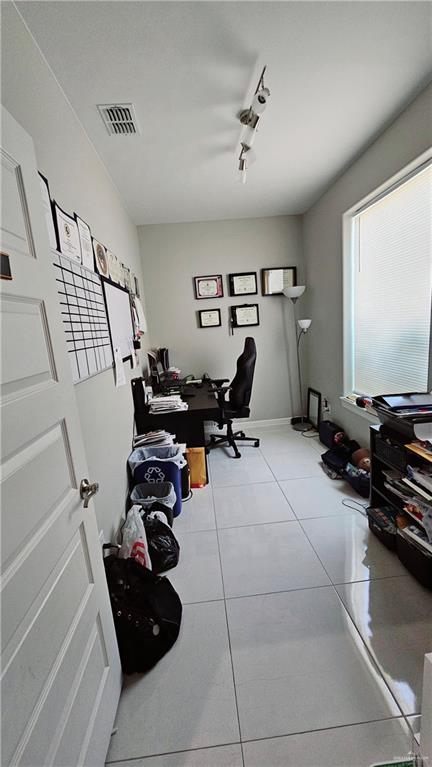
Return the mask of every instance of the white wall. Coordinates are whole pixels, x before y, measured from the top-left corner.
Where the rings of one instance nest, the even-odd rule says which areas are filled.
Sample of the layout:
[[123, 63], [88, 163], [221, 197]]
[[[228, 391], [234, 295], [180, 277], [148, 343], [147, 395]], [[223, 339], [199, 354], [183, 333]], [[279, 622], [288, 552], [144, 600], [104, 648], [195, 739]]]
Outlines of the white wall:
[[[93, 235], [120, 257], [137, 275], [142, 288], [144, 284], [141, 267], [137, 229], [126, 212], [116, 189], [28, 32], [14, 6], [9, 3], [2, 3], [2, 103], [33, 138], [39, 170], [48, 178], [52, 195], [66, 211], [76, 211], [90, 226]], [[131, 445], [133, 410], [129, 378], [126, 386], [116, 389], [114, 385], [113, 370], [109, 370], [75, 386], [77, 400], [89, 470], [89, 479], [100, 482], [100, 491], [95, 500], [98, 523], [108, 536], [116, 529], [123, 510], [126, 486], [125, 463]]]
[[[255, 420], [279, 418], [293, 415], [292, 390], [296, 396], [296, 362], [290, 303], [282, 296], [262, 297], [260, 286], [258, 296], [228, 297], [227, 273], [258, 271], [264, 267], [299, 265], [298, 279], [302, 279], [301, 218], [295, 216], [182, 224], [139, 226], [152, 344], [170, 347], [172, 364], [179, 366], [184, 374], [206, 372], [216, 377], [233, 378], [236, 360], [242, 350], [245, 335], [253, 335], [257, 345], [257, 361], [251, 403], [251, 418]], [[232, 337], [228, 331], [228, 305], [259, 303], [260, 327], [235, 330]], [[194, 300], [193, 276], [223, 274], [224, 299]], [[197, 322], [196, 310], [221, 307], [222, 328], [199, 329]], [[287, 359], [287, 330], [290, 352], [290, 371], [294, 379], [291, 387]]]
[[432, 131], [432, 86], [428, 86], [405, 110], [327, 191], [303, 218], [303, 242], [306, 270], [307, 292], [305, 296], [313, 322], [310, 334], [308, 350], [308, 384], [329, 397], [332, 408], [332, 418], [343, 425], [353, 437], [367, 445], [369, 424], [360, 415], [352, 414], [340, 405], [339, 398], [343, 393], [343, 322], [342, 263], [342, 216], [344, 212], [426, 150], [431, 145]]

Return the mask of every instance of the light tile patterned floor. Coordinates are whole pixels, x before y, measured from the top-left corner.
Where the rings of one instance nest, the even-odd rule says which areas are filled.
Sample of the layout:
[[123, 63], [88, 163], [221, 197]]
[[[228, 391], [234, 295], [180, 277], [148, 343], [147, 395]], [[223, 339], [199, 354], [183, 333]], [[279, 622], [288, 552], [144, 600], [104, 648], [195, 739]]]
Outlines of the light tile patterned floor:
[[261, 449], [246, 447], [239, 461], [220, 448], [209, 455], [211, 485], [194, 493], [173, 526], [181, 546], [181, 562], [168, 575], [184, 603], [182, 630], [175, 646], [150, 673], [126, 678], [107, 762], [127, 767], [368, 767], [372, 762], [406, 756], [414, 743], [412, 731], [418, 732], [421, 695], [421, 671], [424, 653], [432, 649], [432, 596], [413, 579], [394, 556], [370, 534], [362, 513], [342, 504], [343, 499], [360, 500], [343, 482], [332, 482], [320, 469], [320, 445], [287, 427], [260, 429]]

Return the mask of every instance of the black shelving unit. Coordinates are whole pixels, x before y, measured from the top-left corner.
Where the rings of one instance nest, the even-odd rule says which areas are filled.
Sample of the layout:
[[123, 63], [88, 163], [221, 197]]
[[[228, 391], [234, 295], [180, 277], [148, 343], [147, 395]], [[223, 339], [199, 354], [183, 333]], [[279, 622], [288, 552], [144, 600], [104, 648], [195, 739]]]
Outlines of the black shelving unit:
[[[407, 447], [410, 440], [405, 433], [398, 433], [396, 429], [391, 429], [382, 425], [375, 425], [370, 427], [371, 475], [371, 484], [370, 507], [377, 508], [390, 507], [394, 510], [408, 519], [411, 524], [424, 529], [422, 522], [414, 515], [404, 510], [406, 502], [384, 485], [389, 482], [383, 472], [394, 469], [404, 475], [408, 464], [413, 467], [432, 467], [432, 459], [414, 452]], [[425, 587], [432, 588], [432, 551], [410, 540], [399, 532], [396, 534], [395, 547], [396, 553], [407, 568]], [[423, 500], [432, 506], [432, 501]], [[405, 489], [409, 494], [409, 486]]]

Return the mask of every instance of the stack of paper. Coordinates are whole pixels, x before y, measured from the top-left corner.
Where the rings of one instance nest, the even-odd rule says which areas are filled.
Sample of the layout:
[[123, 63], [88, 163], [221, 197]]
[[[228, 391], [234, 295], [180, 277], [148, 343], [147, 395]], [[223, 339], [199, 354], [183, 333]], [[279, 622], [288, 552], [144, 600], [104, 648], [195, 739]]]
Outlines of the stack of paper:
[[159, 447], [172, 446], [174, 443], [174, 438], [175, 436], [164, 430], [155, 430], [144, 434], [135, 436], [133, 442], [133, 447]]
[[165, 396], [161, 395], [162, 396], [155, 396], [150, 402], [150, 413], [154, 414], [170, 412], [188, 410], [188, 404], [182, 400], [180, 395], [169, 395]]

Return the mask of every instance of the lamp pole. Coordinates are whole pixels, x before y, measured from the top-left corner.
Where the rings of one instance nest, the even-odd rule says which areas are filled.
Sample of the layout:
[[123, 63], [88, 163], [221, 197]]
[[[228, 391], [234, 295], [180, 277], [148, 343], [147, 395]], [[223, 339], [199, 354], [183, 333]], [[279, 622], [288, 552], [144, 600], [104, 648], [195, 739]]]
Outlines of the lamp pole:
[[[293, 304], [294, 327], [296, 340], [296, 348], [298, 372], [300, 397], [300, 405], [302, 413], [299, 421], [293, 424], [293, 429], [299, 431], [305, 431], [310, 429], [310, 425], [306, 420], [303, 413], [303, 388], [301, 372], [300, 357], [300, 342], [302, 337], [307, 331], [311, 324], [311, 319], [302, 319], [296, 320], [296, 308], [295, 306], [298, 299], [305, 292], [305, 286], [293, 286], [291, 287], [284, 288], [283, 292], [286, 297], [290, 299]], [[299, 327], [299, 332], [297, 332], [297, 323]]]

